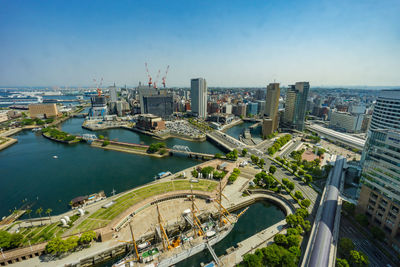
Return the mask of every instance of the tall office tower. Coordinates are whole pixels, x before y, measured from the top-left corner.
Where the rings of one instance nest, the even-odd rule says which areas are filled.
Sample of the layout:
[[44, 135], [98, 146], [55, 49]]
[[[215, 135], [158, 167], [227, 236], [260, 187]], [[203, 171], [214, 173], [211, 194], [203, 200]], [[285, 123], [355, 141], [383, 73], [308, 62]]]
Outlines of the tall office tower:
[[[273, 123], [272, 124], [272, 130], [275, 131], [278, 127], [278, 108], [279, 104], [280, 90], [279, 83], [270, 83], [267, 87], [265, 115], [271, 119], [272, 119]], [[267, 133], [270, 134], [272, 133]]]
[[110, 96], [111, 102], [116, 102], [118, 100], [117, 95], [117, 89], [115, 85], [115, 84], [112, 86], [108, 87], [109, 92]]
[[295, 87], [295, 88], [297, 92], [296, 97], [296, 101], [294, 117], [293, 124], [294, 128], [300, 131], [304, 131], [304, 125], [306, 110], [307, 101], [310, 85], [309, 87], [309, 82], [296, 82]]
[[370, 125], [370, 130], [377, 129], [395, 129], [400, 130], [400, 90], [383, 90], [378, 97], [375, 104]]
[[358, 201], [357, 212], [366, 215], [373, 226], [377, 226], [384, 230], [388, 243], [398, 252], [400, 252], [400, 229], [398, 226], [400, 222], [400, 131], [391, 129], [370, 129], [369, 137], [366, 143], [363, 153], [364, 160], [361, 181], [361, 188]]
[[197, 117], [202, 118], [206, 118], [207, 114], [207, 87], [206, 80], [203, 78], [194, 78], [196, 79], [191, 79], [191, 93], [190, 91], [191, 99], [191, 105], [192, 113], [196, 115]]
[[306, 111], [307, 102], [308, 94], [310, 86], [309, 87], [309, 82], [296, 82], [296, 84], [289, 87], [287, 91], [286, 96], [285, 114], [284, 121], [288, 124], [293, 128], [300, 131], [304, 131], [304, 123]]
[[290, 85], [286, 92], [285, 105], [284, 120], [285, 124], [287, 124], [291, 125], [293, 121], [294, 117], [295, 108], [296, 94], [295, 86], [294, 85]]

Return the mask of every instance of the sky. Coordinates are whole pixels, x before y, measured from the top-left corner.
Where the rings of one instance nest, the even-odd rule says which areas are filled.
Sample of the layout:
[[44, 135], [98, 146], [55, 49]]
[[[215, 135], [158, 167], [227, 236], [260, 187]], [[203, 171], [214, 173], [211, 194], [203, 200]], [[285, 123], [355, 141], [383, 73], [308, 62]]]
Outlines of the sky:
[[291, 0], [236, 1], [194, 0], [172, 0], [112, 1], [68, 0], [36, 1], [2, 0], [0, 4], [0, 86], [94, 86], [93, 79], [103, 78], [105, 87], [115, 82], [119, 86], [148, 82], [144, 62], [148, 63], [150, 73], [155, 79], [157, 72], [161, 70], [160, 80], [169, 64], [167, 86], [190, 86], [190, 78], [205, 77], [209, 86], [235, 87], [246, 86], [262, 86], [275, 81], [285, 85], [300, 81], [309, 81], [312, 86], [364, 85], [373, 86], [400, 86], [400, 0], [319, 0], [313, 1]]

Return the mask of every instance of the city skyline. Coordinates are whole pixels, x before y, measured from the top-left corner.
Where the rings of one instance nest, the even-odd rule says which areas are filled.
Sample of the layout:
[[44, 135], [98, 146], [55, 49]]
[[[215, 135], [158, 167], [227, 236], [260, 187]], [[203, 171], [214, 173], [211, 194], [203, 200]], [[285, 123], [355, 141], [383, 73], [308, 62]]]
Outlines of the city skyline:
[[400, 86], [400, 79], [396, 72], [400, 67], [398, 16], [400, 5], [397, 1], [354, 1], [324, 2], [310, 1], [268, 2], [258, 1], [245, 5], [240, 2], [203, 2], [199, 3], [150, 1], [146, 2], [119, 2], [99, 1], [95, 3], [71, 1], [66, 4], [52, 2], [4, 1], [0, 16], [0, 34], [3, 48], [0, 52], [0, 85], [5, 86], [94, 86], [93, 79], [103, 77], [105, 85], [111, 85], [114, 81], [119, 84], [137, 85], [140, 81], [145, 84], [148, 80], [143, 62], [148, 62], [151, 75], [155, 77], [159, 68], [162, 75], [168, 64], [170, 68], [166, 85], [188, 87], [191, 77], [205, 77], [210, 85], [224, 87], [237, 86], [264, 87], [275, 80], [284, 86], [300, 80], [309, 81], [312, 86]]

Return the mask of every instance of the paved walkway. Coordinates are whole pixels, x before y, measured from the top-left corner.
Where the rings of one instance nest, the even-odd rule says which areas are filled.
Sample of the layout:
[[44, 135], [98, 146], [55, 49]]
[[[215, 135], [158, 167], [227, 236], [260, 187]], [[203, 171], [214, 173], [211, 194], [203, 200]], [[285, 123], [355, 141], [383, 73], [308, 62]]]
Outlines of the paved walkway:
[[274, 225], [269, 227], [250, 237], [238, 243], [237, 249], [236, 249], [228, 254], [221, 257], [220, 260], [223, 266], [227, 267], [230, 266], [235, 266], [240, 263], [243, 259], [243, 255], [249, 253], [253, 253], [256, 249], [268, 246], [273, 241], [273, 237], [280, 232], [285, 233], [286, 230], [284, 228], [286, 224], [286, 220], [282, 220]]

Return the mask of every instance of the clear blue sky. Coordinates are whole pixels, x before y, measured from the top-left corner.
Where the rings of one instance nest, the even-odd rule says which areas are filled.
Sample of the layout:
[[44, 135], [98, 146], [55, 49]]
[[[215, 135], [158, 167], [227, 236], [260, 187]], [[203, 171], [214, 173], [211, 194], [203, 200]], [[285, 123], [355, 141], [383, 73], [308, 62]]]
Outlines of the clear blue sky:
[[315, 1], [287, 0], [237, 1], [193, 0], [92, 1], [86, 0], [74, 1], [2, 0], [0, 4], [0, 85], [21, 86], [91, 86], [93, 78], [103, 77], [106, 85], [115, 81], [118, 85], [137, 85], [138, 81], [146, 82], [144, 62], [148, 62], [151, 73], [155, 76], [158, 69], [164, 70], [170, 64], [170, 72], [167, 83], [171, 86], [188, 86], [192, 77], [205, 77], [210, 86], [263, 86], [275, 79], [283, 84], [288, 84], [302, 80], [309, 81], [312, 85], [400, 85], [400, 0], [321, 0]]

